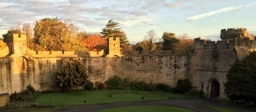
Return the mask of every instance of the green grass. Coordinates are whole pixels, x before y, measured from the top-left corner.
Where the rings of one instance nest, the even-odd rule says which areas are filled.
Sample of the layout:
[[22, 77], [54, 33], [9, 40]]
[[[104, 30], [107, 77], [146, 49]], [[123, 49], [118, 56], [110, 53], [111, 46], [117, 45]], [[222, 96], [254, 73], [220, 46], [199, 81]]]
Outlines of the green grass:
[[134, 106], [130, 107], [116, 108], [114, 108], [108, 109], [100, 111], [98, 112], [194, 112], [194, 111], [182, 108], [175, 107], [165, 106]]
[[214, 106], [212, 106], [208, 105], [207, 107], [212, 109], [218, 112], [235, 112], [235, 111], [227, 109]]
[[[81, 91], [73, 91], [69, 93], [60, 92], [48, 93], [43, 94], [35, 101], [41, 105], [60, 106], [80, 105], [85, 104], [100, 104], [104, 103], [121, 102], [137, 101], [148, 100], [158, 100], [162, 99], [179, 98], [187, 98], [198, 97], [194, 95], [177, 94], [160, 92], [144, 91], [124, 90], [105, 90], [87, 91], [83, 90]], [[144, 99], [141, 98], [144, 97]], [[83, 102], [86, 101], [86, 103]]]

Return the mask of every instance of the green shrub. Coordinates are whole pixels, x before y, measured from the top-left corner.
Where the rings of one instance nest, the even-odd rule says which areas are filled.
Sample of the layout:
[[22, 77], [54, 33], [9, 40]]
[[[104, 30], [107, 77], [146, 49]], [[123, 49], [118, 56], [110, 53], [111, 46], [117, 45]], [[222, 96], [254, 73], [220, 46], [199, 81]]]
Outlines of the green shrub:
[[141, 90], [148, 91], [152, 91], [156, 90], [156, 88], [154, 84], [149, 84], [143, 81], [131, 81], [130, 84], [130, 88], [133, 90]]
[[124, 89], [129, 90], [130, 89], [130, 85], [131, 79], [127, 78], [124, 78], [122, 81], [120, 86], [119, 87], [120, 89]]
[[116, 75], [114, 75], [114, 76], [108, 79], [105, 83], [106, 83], [108, 88], [111, 89], [122, 89], [121, 84], [122, 84], [122, 80], [121, 77], [120, 77]]
[[180, 93], [184, 93], [188, 92], [192, 89], [192, 85], [190, 81], [187, 79], [179, 79], [175, 88], [172, 89], [173, 92]]
[[16, 93], [16, 92], [10, 95], [10, 100], [11, 102], [16, 101], [34, 101], [41, 93], [37, 91], [30, 85], [26, 87], [28, 88], [27, 89], [19, 93]]
[[156, 88], [158, 91], [169, 92], [171, 91], [171, 87], [169, 85], [162, 83], [158, 83], [156, 86]]
[[38, 106], [38, 103], [34, 102], [24, 101], [16, 101], [11, 103], [10, 103], [6, 105], [6, 108], [9, 109], [23, 108], [36, 107]]
[[85, 90], [93, 90], [94, 86], [94, 83], [90, 81], [85, 85]]
[[144, 90], [149, 91], [156, 91], [157, 89], [156, 88], [156, 84], [150, 83], [146, 83], [145, 88]]

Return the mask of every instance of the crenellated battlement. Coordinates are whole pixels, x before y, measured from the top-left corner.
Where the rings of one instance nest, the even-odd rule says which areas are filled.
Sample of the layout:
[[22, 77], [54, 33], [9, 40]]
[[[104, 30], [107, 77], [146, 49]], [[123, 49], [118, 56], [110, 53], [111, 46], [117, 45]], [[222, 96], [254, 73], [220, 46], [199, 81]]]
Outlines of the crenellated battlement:
[[195, 38], [194, 41], [194, 48], [195, 50], [204, 49], [233, 49], [234, 47], [234, 41], [230, 40], [232, 41], [216, 41], [218, 42], [214, 41], [207, 41], [203, 39], [199, 38]]
[[220, 38], [223, 40], [233, 40], [238, 37], [241, 38], [250, 38], [248, 39], [252, 40], [252, 37], [248, 32], [246, 28], [229, 28], [227, 29], [222, 29], [220, 33], [221, 33]]

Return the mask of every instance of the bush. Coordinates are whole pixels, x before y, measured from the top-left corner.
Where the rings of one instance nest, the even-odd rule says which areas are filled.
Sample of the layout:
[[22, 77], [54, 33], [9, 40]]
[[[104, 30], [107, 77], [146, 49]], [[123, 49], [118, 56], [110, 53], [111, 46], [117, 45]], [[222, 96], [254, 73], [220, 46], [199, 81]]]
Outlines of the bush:
[[101, 90], [105, 88], [105, 84], [101, 82], [96, 82], [95, 84], [96, 88]]
[[10, 100], [11, 102], [16, 101], [35, 101], [35, 100], [40, 94], [40, 92], [36, 91], [30, 84], [28, 87], [27, 85], [27, 89], [19, 93], [16, 92], [10, 95]]
[[192, 90], [192, 85], [190, 81], [187, 79], [182, 79], [184, 80], [180, 79], [179, 79], [175, 88], [172, 89], [173, 92], [180, 93], [185, 93], [190, 91], [191, 88]]
[[85, 90], [93, 90], [94, 86], [94, 83], [90, 81], [85, 85]]
[[120, 86], [119, 87], [120, 89], [124, 89], [129, 90], [130, 89], [130, 85], [131, 79], [130, 79], [127, 78], [123, 79]]
[[169, 85], [162, 83], [158, 83], [156, 86], [156, 88], [158, 91], [169, 92], [171, 91], [171, 87]]
[[152, 91], [156, 90], [156, 88], [154, 84], [149, 84], [143, 81], [131, 81], [130, 84], [130, 88], [133, 90], [141, 90], [148, 91]]
[[105, 83], [106, 83], [108, 88], [111, 89], [122, 89], [121, 84], [122, 84], [122, 80], [121, 77], [120, 77], [116, 75], [114, 75], [114, 76], [108, 79]]
[[23, 108], [36, 107], [38, 106], [38, 103], [34, 102], [24, 101], [16, 101], [11, 103], [10, 103], [6, 105], [6, 108], [9, 109]]
[[79, 87], [84, 87], [88, 81], [89, 80], [87, 80], [89, 76], [88, 76], [86, 68], [84, 64], [79, 61], [72, 58], [63, 58], [59, 61], [60, 63], [60, 68], [62, 69], [57, 70], [54, 74], [56, 78], [56, 82], [58, 86], [59, 86], [62, 91], [69, 92], [73, 89], [75, 89]]

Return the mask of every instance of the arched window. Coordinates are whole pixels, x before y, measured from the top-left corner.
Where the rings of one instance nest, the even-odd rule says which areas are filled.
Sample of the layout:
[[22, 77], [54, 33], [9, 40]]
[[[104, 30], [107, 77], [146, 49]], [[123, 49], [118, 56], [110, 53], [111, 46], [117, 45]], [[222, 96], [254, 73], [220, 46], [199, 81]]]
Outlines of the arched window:
[[219, 62], [218, 58], [213, 58], [212, 61], [212, 68], [213, 70], [217, 70], [218, 65], [217, 64], [218, 60]]

